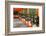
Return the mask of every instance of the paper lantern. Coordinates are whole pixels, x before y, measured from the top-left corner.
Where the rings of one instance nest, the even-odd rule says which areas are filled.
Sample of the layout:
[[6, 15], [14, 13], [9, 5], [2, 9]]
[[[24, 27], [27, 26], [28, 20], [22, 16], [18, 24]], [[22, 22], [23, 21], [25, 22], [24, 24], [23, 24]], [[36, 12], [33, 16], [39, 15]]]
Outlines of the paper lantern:
[[14, 8], [15, 11], [19, 11], [18, 12], [23, 10], [23, 8]]

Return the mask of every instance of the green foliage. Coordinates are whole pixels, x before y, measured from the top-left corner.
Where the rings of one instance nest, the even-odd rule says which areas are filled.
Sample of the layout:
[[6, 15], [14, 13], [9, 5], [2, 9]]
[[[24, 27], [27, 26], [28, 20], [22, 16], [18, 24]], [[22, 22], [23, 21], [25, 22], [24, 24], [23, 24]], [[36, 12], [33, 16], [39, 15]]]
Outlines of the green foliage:
[[29, 9], [30, 15], [30, 17], [35, 16], [36, 10], [37, 9]]

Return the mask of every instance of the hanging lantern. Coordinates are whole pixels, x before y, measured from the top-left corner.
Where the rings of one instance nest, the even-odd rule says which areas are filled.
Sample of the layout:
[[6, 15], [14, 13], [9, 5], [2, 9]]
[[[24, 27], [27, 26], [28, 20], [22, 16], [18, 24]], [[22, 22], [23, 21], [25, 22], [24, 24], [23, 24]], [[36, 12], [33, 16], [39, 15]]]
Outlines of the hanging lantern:
[[23, 10], [23, 8], [14, 8], [14, 10], [19, 12]]

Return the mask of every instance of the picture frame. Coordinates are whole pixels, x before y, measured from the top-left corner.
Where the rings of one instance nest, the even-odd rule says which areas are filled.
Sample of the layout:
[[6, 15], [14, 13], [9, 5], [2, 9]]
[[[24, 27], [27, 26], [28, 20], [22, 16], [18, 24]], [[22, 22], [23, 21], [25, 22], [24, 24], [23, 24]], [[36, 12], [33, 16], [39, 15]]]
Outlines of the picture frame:
[[[6, 1], [5, 5], [6, 4], [6, 6], [5, 7], [6, 9], [5, 9], [6, 12], [5, 12], [5, 32], [6, 32], [6, 35], [18, 35], [18, 34], [37, 34], [37, 33], [44, 33], [45, 32], [45, 4], [44, 3], [20, 2], [20, 1]], [[25, 27], [23, 26], [23, 27], [18, 27], [18, 28], [16, 28], [18, 25], [14, 27], [13, 23], [14, 23], [14, 19], [17, 19], [13, 17], [16, 17], [16, 16], [14, 16], [14, 14], [13, 13], [14, 11], [13, 11], [14, 9], [16, 10], [16, 9], [19, 9], [19, 12], [21, 9], [24, 9], [25, 10], [26, 8], [27, 14], [26, 15], [28, 15], [28, 12], [30, 11], [30, 8], [33, 11], [33, 9], [35, 9], [35, 12], [37, 10], [38, 7], [39, 11], [36, 12], [39, 12], [39, 22], [38, 23], [39, 23], [39, 26], [38, 27], [35, 27], [35, 26], [34, 27], [26, 24], [28, 27]], [[22, 21], [22, 18], [19, 19]], [[24, 21], [23, 23], [27, 21]], [[21, 12], [23, 12], [22, 10]], [[22, 8], [20, 9], [20, 8]], [[34, 8], [32, 9], [32, 8]], [[16, 12], [16, 11], [15, 11]], [[17, 11], [18, 12], [18, 11]], [[17, 14], [17, 13], [16, 13]], [[22, 13], [21, 13], [22, 14]], [[33, 13], [32, 13], [33, 14]], [[20, 15], [20, 14], [19, 14]], [[33, 20], [34, 21], [34, 20]], [[20, 21], [19, 22], [20, 22]], [[18, 23], [18, 22], [17, 22]], [[29, 23], [28, 24], [29, 24]], [[21, 29], [22, 29], [22, 30]]]

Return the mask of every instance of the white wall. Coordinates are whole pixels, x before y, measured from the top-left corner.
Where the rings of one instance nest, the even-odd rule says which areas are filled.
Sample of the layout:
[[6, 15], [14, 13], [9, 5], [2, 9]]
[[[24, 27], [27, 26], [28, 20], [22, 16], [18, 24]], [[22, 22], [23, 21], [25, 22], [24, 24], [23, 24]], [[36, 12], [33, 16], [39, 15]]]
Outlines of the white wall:
[[0, 0], [0, 36], [3, 36], [5, 32], [5, 17], [4, 19], [5, 15], [5, 10], [4, 3], [5, 5], [4, 0]]
[[[5, 4], [4, 0], [0, 0], [0, 36], [5, 36]], [[22, 35], [15, 35], [18, 36], [46, 36], [46, 33], [42, 33], [44, 34], [34, 34]], [[27, 1], [31, 2], [35, 2], [44, 3], [45, 0], [27, 0]], [[22, 1], [24, 0], [20, 0]], [[17, 1], [18, 1], [19, 0], [17, 0]], [[45, 13], [46, 13], [46, 12], [45, 11]], [[45, 27], [46, 27], [46, 26], [45, 25]], [[26, 1], [26, 0], [25, 0], [25, 1]]]

